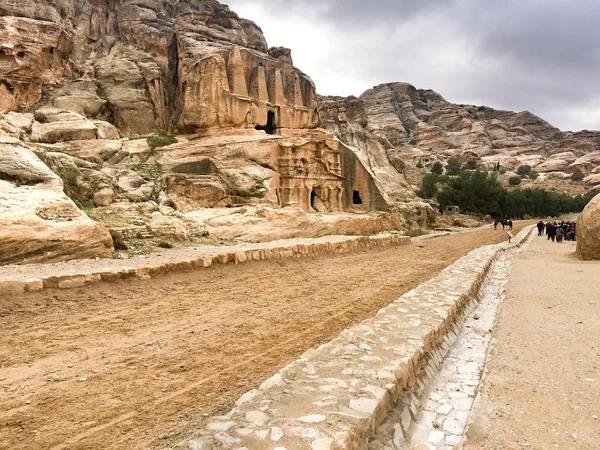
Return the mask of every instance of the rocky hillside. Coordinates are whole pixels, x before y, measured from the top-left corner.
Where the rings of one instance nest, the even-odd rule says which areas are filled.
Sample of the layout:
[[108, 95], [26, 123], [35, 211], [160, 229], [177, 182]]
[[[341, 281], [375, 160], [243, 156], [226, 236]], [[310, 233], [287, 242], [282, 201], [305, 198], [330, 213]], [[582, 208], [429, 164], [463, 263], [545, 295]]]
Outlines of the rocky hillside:
[[[381, 176], [394, 178], [394, 171], [402, 172], [408, 167], [414, 167], [419, 163], [426, 167], [439, 160], [444, 161], [452, 157], [458, 157], [464, 162], [475, 160], [481, 169], [492, 169], [499, 164], [510, 172], [522, 165], [529, 165], [541, 175], [540, 183], [547, 179], [566, 179], [579, 169], [586, 177], [584, 182], [588, 189], [600, 187], [600, 133], [584, 131], [579, 133], [563, 132], [532, 113], [495, 110], [484, 106], [462, 105], [450, 103], [433, 90], [420, 90], [407, 83], [381, 84], [363, 93], [359, 98], [320, 97], [319, 110], [322, 126], [335, 132], [341, 140], [367, 154], [373, 171]], [[402, 199], [407, 193], [399, 186], [394, 189], [396, 199]]]

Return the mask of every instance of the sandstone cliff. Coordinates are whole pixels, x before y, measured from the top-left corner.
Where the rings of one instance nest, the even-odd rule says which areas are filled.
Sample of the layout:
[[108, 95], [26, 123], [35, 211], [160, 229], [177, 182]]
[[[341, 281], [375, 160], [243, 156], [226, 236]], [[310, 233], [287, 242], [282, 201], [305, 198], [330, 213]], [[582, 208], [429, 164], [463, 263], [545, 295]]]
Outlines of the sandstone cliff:
[[425, 167], [438, 160], [445, 161], [453, 156], [465, 161], [475, 160], [479, 168], [489, 170], [499, 165], [510, 171], [526, 164], [541, 173], [543, 177], [566, 178], [579, 169], [587, 178], [583, 181], [590, 188], [600, 184], [598, 173], [600, 144], [600, 132], [563, 132], [529, 112], [502, 111], [483, 106], [451, 104], [433, 90], [420, 90], [407, 83], [391, 83], [380, 85], [363, 93], [359, 98], [321, 97], [318, 102], [322, 126], [333, 131], [345, 142], [366, 153], [374, 172], [383, 179], [393, 179], [390, 185], [396, 199], [406, 198], [407, 194], [403, 178], [397, 175], [405, 170], [407, 165], [413, 168], [420, 162]]
[[226, 6], [212, 0], [59, 0], [40, 4], [31, 0], [4, 0], [0, 6], [0, 112], [38, 108], [45, 105], [80, 113], [91, 119], [105, 120], [115, 125], [125, 135], [150, 133], [169, 130], [190, 132], [213, 127], [267, 126], [269, 110], [276, 115], [277, 126], [283, 128], [306, 128], [318, 125], [315, 88], [311, 79], [293, 66], [290, 50], [278, 48], [269, 49], [260, 28], [252, 22], [240, 18]]

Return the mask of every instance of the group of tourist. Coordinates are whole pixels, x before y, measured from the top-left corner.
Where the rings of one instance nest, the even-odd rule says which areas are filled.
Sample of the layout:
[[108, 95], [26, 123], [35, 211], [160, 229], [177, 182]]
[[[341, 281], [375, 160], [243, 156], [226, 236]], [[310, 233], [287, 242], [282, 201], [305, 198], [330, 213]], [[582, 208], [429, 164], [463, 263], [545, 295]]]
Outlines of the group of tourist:
[[538, 236], [544, 236], [544, 230], [548, 240], [552, 240], [554, 242], [561, 243], [565, 240], [576, 241], [576, 223], [562, 220], [561, 222], [551, 221], [544, 223], [543, 221], [539, 221], [537, 225], [538, 232]]

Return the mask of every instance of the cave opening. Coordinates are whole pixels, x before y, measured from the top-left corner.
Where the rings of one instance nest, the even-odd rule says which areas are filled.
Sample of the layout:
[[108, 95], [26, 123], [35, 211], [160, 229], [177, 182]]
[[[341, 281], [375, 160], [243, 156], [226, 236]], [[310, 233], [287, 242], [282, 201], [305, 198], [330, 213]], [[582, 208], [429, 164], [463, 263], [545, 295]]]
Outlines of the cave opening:
[[310, 198], [310, 202], [311, 208], [315, 209], [315, 200], [317, 196], [317, 195], [314, 189], [312, 189]]
[[273, 135], [276, 129], [275, 120], [275, 113], [272, 111], [268, 111], [267, 116], [267, 122], [265, 126], [257, 125], [255, 129], [260, 131], [264, 131], [268, 134]]
[[363, 203], [361, 196], [359, 191], [354, 190], [353, 193], [353, 204], [356, 205], [362, 205]]

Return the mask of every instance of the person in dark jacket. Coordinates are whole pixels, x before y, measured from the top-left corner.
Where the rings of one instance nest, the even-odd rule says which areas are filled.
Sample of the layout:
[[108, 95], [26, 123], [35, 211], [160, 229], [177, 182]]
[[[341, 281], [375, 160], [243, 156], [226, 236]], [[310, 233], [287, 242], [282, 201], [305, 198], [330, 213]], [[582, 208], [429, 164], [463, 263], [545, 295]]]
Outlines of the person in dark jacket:
[[544, 225], [543, 221], [539, 221], [537, 225], [538, 232], [538, 236], [542, 236], [545, 228], [545, 223]]

